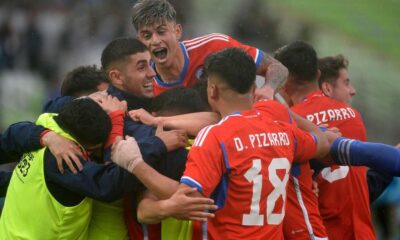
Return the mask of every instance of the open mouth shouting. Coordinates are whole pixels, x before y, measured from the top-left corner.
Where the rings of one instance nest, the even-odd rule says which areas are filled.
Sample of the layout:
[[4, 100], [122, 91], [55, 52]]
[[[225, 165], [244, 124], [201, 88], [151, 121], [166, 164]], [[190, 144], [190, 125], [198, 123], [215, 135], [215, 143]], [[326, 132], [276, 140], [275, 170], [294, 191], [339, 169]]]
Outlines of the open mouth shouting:
[[153, 56], [154, 56], [156, 61], [161, 62], [165, 61], [167, 56], [168, 51], [167, 50], [166, 48], [162, 47], [161, 48], [157, 48], [152, 51]]

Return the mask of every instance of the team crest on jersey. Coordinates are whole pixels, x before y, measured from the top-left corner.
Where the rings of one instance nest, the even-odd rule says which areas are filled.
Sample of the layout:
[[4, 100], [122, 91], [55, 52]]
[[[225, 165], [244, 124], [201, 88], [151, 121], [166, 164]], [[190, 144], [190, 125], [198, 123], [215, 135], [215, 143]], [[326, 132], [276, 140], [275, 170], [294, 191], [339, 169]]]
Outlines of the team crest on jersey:
[[204, 70], [203, 66], [201, 66], [196, 70], [195, 75], [197, 80], [201, 80], [203, 73], [204, 75]]

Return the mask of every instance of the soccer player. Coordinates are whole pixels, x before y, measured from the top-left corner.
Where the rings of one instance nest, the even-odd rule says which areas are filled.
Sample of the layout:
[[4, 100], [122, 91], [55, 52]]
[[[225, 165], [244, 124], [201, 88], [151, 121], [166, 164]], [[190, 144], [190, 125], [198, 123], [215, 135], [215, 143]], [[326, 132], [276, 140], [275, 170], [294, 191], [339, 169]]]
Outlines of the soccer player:
[[[128, 103], [129, 109], [135, 109], [140, 108], [149, 109], [153, 95], [153, 91], [152, 82], [156, 72], [150, 67], [151, 58], [150, 53], [144, 44], [137, 39], [129, 38], [119, 38], [110, 42], [104, 49], [101, 58], [102, 66], [111, 82], [108, 93], [121, 99], [125, 99]], [[149, 127], [142, 124], [125, 121], [125, 133], [138, 139], [138, 141], [143, 141], [143, 138], [152, 137], [154, 142], [147, 141], [148, 144], [139, 146], [142, 152], [152, 152], [152, 158], [155, 168], [163, 174], [172, 178], [178, 181], [182, 174], [187, 156], [187, 151], [181, 147], [186, 147], [186, 134], [180, 130], [161, 132], [165, 136], [160, 136], [160, 128]], [[139, 225], [135, 222], [136, 216], [136, 196], [131, 198], [131, 204], [127, 204], [128, 208], [126, 211], [129, 233], [131, 238], [138, 239], [148, 237], [155, 240], [159, 235], [159, 231]], [[162, 126], [169, 127], [181, 122], [176, 118], [169, 122], [165, 121]], [[190, 127], [195, 128], [195, 122], [192, 122]], [[161, 143], [157, 136], [163, 139]], [[197, 127], [198, 131], [202, 127]], [[175, 151], [171, 150], [178, 149]]]
[[[249, 56], [239, 49], [227, 49], [210, 56], [210, 66], [206, 65], [206, 72], [209, 78], [208, 85], [209, 101], [214, 110], [226, 116], [220, 123], [207, 127], [200, 132], [189, 155], [184, 176], [180, 181], [195, 187], [205, 195], [212, 195], [220, 209], [215, 213], [215, 220], [210, 220], [201, 230], [197, 224], [192, 234], [195, 239], [201, 237], [207, 230], [211, 238], [236, 239], [239, 234], [243, 239], [266, 238], [278, 239], [282, 237], [281, 221], [284, 215], [284, 206], [290, 163], [279, 171], [279, 176], [273, 174], [277, 169], [271, 166], [268, 171], [259, 175], [257, 170], [261, 171], [261, 161], [268, 155], [268, 149], [275, 153], [286, 154], [290, 152], [292, 158], [295, 154], [301, 162], [302, 158], [321, 157], [327, 153], [325, 139], [319, 130], [314, 133], [318, 140], [317, 146], [310, 135], [301, 131], [294, 126], [276, 122], [269, 119], [270, 113], [262, 110], [271, 110], [269, 104], [263, 108], [263, 102], [257, 103], [259, 111], [253, 110], [237, 112], [237, 110], [251, 109], [252, 99], [252, 90], [254, 90], [255, 68]], [[130, 138], [119, 142], [113, 146], [112, 160], [137, 176], [149, 189], [160, 196], [159, 199], [176, 198], [175, 194], [185, 190], [190, 191], [189, 187], [182, 187], [174, 194], [177, 184], [169, 179], [162, 176], [144, 163], [134, 139]], [[400, 160], [400, 151], [388, 146], [377, 146], [373, 144], [363, 144], [357, 141], [353, 143], [346, 139], [338, 138], [332, 144], [331, 153], [335, 162], [340, 162], [342, 157], [347, 164], [351, 163], [360, 164], [363, 159], [374, 158], [371, 162], [384, 161], [396, 169], [395, 173], [399, 175], [400, 169], [397, 165]], [[295, 147], [306, 143], [297, 138], [297, 143], [288, 148], [283, 142], [284, 133], [275, 135], [266, 129], [274, 128], [278, 129], [295, 130], [304, 135], [319, 149], [316, 155], [306, 152], [312, 149], [304, 149]], [[268, 202], [266, 208], [261, 197], [266, 198], [266, 194], [256, 194], [262, 191], [272, 190], [270, 184], [260, 190], [260, 184], [262, 176], [269, 176], [273, 186], [277, 187], [283, 191], [278, 193], [274, 190]], [[155, 207], [147, 210], [156, 218], [164, 216], [155, 209], [162, 209], [161, 205], [165, 203], [161, 199]], [[238, 203], [242, 204], [247, 201], [241, 198], [246, 195], [250, 195], [248, 201], [249, 207], [239, 207]], [[271, 229], [264, 231], [257, 231], [261, 236], [250, 236], [253, 229]], [[267, 210], [266, 223], [259, 209]], [[242, 156], [251, 158], [237, 162], [231, 159], [241, 159]], [[229, 130], [218, 131], [229, 123]], [[257, 225], [258, 227], [242, 227], [243, 222], [247, 225]], [[260, 151], [264, 153], [253, 161], [252, 157], [257, 157]], [[286, 159], [274, 159], [273, 162], [281, 162]], [[239, 214], [244, 209], [250, 214]], [[223, 138], [232, 134], [232, 139]], [[297, 136], [293, 131], [290, 138]], [[232, 194], [236, 192], [243, 192], [246, 194]], [[249, 73], [254, 69], [254, 77]], [[345, 145], [345, 150], [341, 149], [341, 144]], [[385, 150], [377, 154], [377, 149]], [[236, 132], [236, 128], [240, 128], [240, 133]], [[247, 172], [243, 167], [250, 167]], [[218, 222], [225, 217], [224, 222]], [[263, 123], [269, 123], [265, 127]], [[225, 81], [221, 79], [231, 79]], [[251, 194], [253, 188], [254, 194]]]
[[[318, 80], [319, 86], [325, 95], [336, 100], [350, 105], [352, 99], [356, 94], [356, 90], [352, 85], [349, 78], [348, 71], [349, 61], [342, 55], [335, 56], [330, 56], [318, 59], [318, 66], [321, 73]], [[381, 194], [391, 182], [393, 178], [393, 176], [384, 172], [378, 171], [374, 169], [368, 169], [367, 174], [368, 189], [371, 203], [378, 198]]]
[[91, 93], [98, 91], [103, 91], [107, 89], [109, 82], [104, 72], [96, 67], [96, 65], [91, 66], [80, 66], [68, 72], [63, 80], [61, 88], [61, 97], [56, 98], [49, 101], [46, 104], [43, 108], [43, 112], [58, 112], [59, 109], [74, 98], [88, 95]]
[[229, 47], [239, 47], [243, 49], [251, 56], [256, 64], [257, 70], [257, 74], [266, 78], [266, 84], [256, 92], [258, 97], [268, 98], [272, 98], [273, 92], [278, 86], [287, 76], [287, 69], [281, 64], [273, 58], [257, 48], [243, 44], [228, 36], [223, 34], [211, 34], [180, 42], [182, 31], [182, 26], [176, 22], [176, 12], [172, 5], [166, 0], [140, 0], [133, 6], [132, 21], [137, 32], [139, 40], [143, 42], [149, 50], [152, 58], [154, 62], [153, 67], [157, 74], [156, 74], [153, 86], [155, 95], [172, 88], [180, 86], [188, 87], [194, 85], [200, 78], [203, 72], [204, 59], [210, 54]]
[[[135, 187], [131, 177], [123, 170], [114, 165], [107, 166], [81, 160], [84, 167], [76, 176], [67, 170], [63, 175], [59, 173], [53, 154], [46, 147], [24, 154], [22, 159], [14, 170], [10, 185], [8, 189], [4, 209], [0, 221], [0, 235], [9, 239], [21, 238], [32, 239], [51, 239], [63, 236], [67, 239], [86, 239], [91, 215], [92, 201], [90, 197], [108, 201], [122, 196], [125, 191]], [[107, 138], [111, 125], [110, 119], [106, 113], [97, 103], [87, 98], [75, 100], [64, 107], [60, 114], [56, 116], [45, 114], [38, 119], [38, 123], [76, 142], [87, 152], [92, 152], [101, 147]], [[26, 199], [36, 199], [30, 204], [26, 203]], [[115, 106], [107, 109], [113, 111], [120, 106]], [[88, 169], [91, 169], [93, 174], [89, 174]], [[127, 180], [122, 184], [122, 179]], [[108, 103], [103, 103], [105, 107]]]
[[[310, 169], [306, 167], [302, 168], [298, 179], [300, 184], [296, 186], [297, 199], [293, 197], [291, 213], [295, 214], [297, 209], [297, 218], [293, 218], [288, 224], [285, 235], [291, 236], [296, 239], [310, 235], [317, 229], [323, 229], [318, 220], [318, 207], [326, 228], [329, 239], [375, 239], [375, 234], [371, 222], [368, 189], [366, 178], [367, 167], [332, 166], [323, 170], [317, 179], [319, 191], [318, 205], [316, 203], [316, 196], [311, 192], [311, 176]], [[344, 137], [366, 141], [366, 131], [360, 115], [356, 110], [347, 105], [325, 96], [323, 92], [319, 89], [317, 80], [319, 75], [316, 52], [311, 46], [303, 42], [295, 42], [280, 49], [276, 52], [275, 57], [289, 69], [288, 81], [283, 88], [283, 93], [293, 105], [292, 110], [317, 125], [326, 124], [330, 127], [337, 127]], [[310, 216], [316, 220], [311, 222]]]
[[109, 83], [108, 79], [105, 74], [105, 72], [97, 68], [95, 64], [91, 66], [81, 66], [74, 69], [68, 73], [62, 83], [61, 88], [61, 96], [71, 96], [78, 97], [87, 95], [93, 92], [100, 91], [104, 91], [108, 89]]
[[[318, 152], [322, 151], [312, 136], [288, 124], [273, 122], [260, 111], [251, 110], [256, 68], [253, 59], [242, 50], [235, 48], [230, 48], [209, 56], [205, 66], [208, 82], [208, 88], [209, 102], [213, 109], [224, 117], [220, 123], [206, 128], [199, 133], [189, 154], [184, 175], [181, 180], [182, 184], [179, 188], [197, 187], [198, 195], [211, 196], [214, 189], [213, 197], [219, 195], [217, 203], [221, 209], [215, 214], [215, 219], [208, 220], [207, 229], [210, 239], [283, 239], [282, 230], [282, 222], [285, 212], [284, 208], [285, 204], [286, 186], [291, 164], [295, 156], [300, 161], [309, 159], [315, 155], [318, 147]], [[201, 230], [196, 226], [192, 235], [196, 238], [201, 237]], [[323, 145], [324, 140], [320, 136], [319, 143]]]
[[322, 58], [318, 60], [318, 66], [321, 73], [318, 81], [319, 87], [326, 96], [330, 97], [346, 104], [350, 104], [352, 99], [356, 94], [356, 90], [351, 84], [348, 72], [348, 67], [349, 63], [347, 59], [342, 55], [338, 55], [336, 56], [331, 56]]

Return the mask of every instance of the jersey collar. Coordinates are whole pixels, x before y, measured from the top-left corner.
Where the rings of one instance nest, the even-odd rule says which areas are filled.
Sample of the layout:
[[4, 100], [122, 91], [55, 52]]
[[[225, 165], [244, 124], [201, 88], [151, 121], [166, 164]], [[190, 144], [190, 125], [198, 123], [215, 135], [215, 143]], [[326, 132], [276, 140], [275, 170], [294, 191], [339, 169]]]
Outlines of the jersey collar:
[[308, 94], [303, 98], [303, 102], [306, 101], [307, 101], [312, 98], [315, 97], [320, 97], [325, 96], [323, 92], [320, 90], [316, 90]]
[[[173, 87], [180, 86], [184, 81], [185, 77], [187, 73], [189, 62], [189, 58], [186, 47], [185, 46], [181, 41], [179, 44], [181, 49], [183, 53], [184, 59], [184, 66], [182, 71], [179, 79], [180, 80], [169, 83], [164, 82], [159, 76], [158, 73], [154, 78], [157, 85], [159, 85], [163, 87]], [[153, 61], [152, 66], [153, 68], [156, 73], [156, 67], [154, 62]]]

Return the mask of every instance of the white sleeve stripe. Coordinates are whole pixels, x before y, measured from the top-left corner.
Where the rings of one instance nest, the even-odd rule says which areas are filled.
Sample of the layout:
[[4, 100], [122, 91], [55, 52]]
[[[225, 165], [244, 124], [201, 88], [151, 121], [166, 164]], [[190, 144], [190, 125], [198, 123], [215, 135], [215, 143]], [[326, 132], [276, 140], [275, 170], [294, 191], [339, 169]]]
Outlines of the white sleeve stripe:
[[260, 53], [259, 49], [256, 49], [256, 55], [254, 59], [254, 60], [256, 64]]
[[351, 165], [350, 162], [350, 149], [351, 145], [354, 140], [349, 140], [346, 147], [346, 153], [345, 151], [346, 160], [349, 166]]
[[194, 183], [196, 185], [200, 187], [201, 189], [202, 187], [202, 185], [198, 182], [192, 178], [188, 176], [182, 176], [181, 179], [182, 181], [184, 179]]
[[195, 41], [187, 42], [186, 40], [185, 45], [189, 47], [190, 46], [192, 46], [200, 43], [205, 41], [209, 39], [216, 38], [221, 38], [228, 39], [228, 37], [223, 35], [215, 34], [213, 35], [209, 35], [200, 39], [199, 39]]
[[198, 133], [198, 134], [194, 142], [193, 146], [197, 146], [204, 133], [209, 126], [205, 127]]
[[221, 34], [217, 33], [214, 33], [210, 34], [203, 36], [198, 37], [193, 39], [187, 40], [184, 41], [185, 45], [190, 46], [188, 45], [193, 45], [210, 38], [213, 37], [219, 37], [228, 38], [228, 36]]
[[217, 124], [208, 126], [202, 137], [200, 139], [200, 143], [199, 141], [198, 146], [202, 146], [202, 145], [204, 142], [210, 130], [215, 126], [221, 125], [224, 122], [229, 118], [233, 116], [241, 116], [240, 112], [239, 114], [235, 114], [229, 115], [222, 119]]
[[197, 48], [211, 41], [216, 40], [221, 40], [226, 42], [230, 41], [229, 40], [225, 38], [215, 37], [216, 38], [212, 38], [200, 43], [199, 44], [188, 47], [187, 50], [189, 51], [193, 49]]
[[212, 128], [213, 127], [216, 125], [211, 125], [213, 126], [209, 126], [203, 135], [199, 143], [199, 146], [203, 146], [202, 145], [207, 136], [209, 132]]

